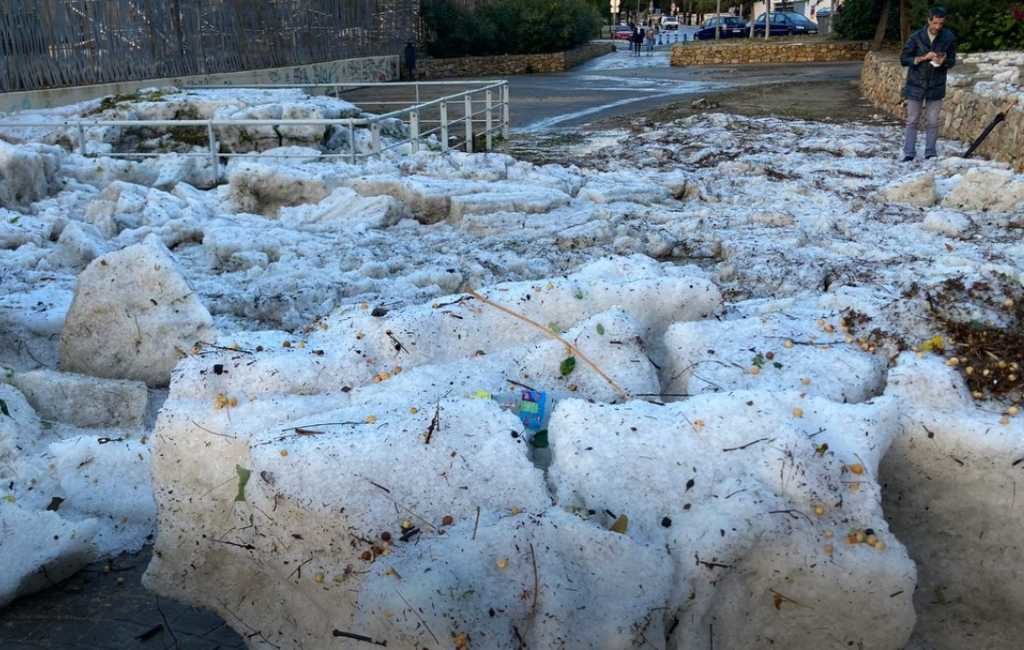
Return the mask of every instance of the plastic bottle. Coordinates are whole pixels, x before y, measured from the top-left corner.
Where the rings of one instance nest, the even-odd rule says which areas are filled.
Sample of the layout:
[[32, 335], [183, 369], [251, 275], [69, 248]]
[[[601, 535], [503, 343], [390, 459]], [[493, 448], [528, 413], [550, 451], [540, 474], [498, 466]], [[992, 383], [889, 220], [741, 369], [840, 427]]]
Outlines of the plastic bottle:
[[491, 399], [498, 403], [502, 408], [516, 414], [527, 429], [536, 432], [547, 429], [551, 413], [554, 407], [554, 401], [548, 393], [522, 389], [507, 392], [493, 393], [481, 390], [474, 393], [472, 397], [482, 399]]

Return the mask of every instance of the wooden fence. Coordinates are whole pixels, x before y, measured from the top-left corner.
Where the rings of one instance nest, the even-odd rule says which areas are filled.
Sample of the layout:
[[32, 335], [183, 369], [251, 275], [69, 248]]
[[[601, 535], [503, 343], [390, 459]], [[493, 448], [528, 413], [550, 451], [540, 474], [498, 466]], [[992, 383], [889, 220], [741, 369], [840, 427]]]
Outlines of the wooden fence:
[[353, 57], [400, 54], [406, 41], [416, 39], [419, 0], [0, 0], [0, 92], [27, 90], [298, 65]]

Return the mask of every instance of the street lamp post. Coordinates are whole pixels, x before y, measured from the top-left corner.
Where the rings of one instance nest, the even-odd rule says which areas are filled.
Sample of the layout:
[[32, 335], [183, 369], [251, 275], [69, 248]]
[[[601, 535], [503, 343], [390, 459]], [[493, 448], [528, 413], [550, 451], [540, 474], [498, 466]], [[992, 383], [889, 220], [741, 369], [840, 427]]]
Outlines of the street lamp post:
[[770, 33], [771, 13], [771, 0], [766, 0], [765, 25], [765, 41], [769, 40]]
[[715, 39], [716, 41], [720, 40], [721, 18], [721, 0], [717, 0], [716, 9], [716, 18]]

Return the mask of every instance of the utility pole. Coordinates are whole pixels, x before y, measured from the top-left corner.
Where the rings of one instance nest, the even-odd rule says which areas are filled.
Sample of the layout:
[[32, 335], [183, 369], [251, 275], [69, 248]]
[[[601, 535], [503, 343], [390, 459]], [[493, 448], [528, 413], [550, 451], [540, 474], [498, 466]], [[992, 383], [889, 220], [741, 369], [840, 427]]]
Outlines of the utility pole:
[[765, 41], [769, 40], [770, 33], [771, 15], [771, 0], [766, 0], [765, 25]]
[[716, 41], [720, 40], [721, 22], [721, 0], [717, 0], [716, 7], [716, 18], [715, 39]]

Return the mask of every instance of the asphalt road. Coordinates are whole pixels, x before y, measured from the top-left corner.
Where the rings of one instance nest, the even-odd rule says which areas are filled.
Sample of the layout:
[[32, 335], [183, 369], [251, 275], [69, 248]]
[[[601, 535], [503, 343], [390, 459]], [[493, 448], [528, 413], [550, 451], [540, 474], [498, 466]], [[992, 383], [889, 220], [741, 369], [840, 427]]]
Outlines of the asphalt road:
[[738, 89], [777, 84], [803, 84], [822, 81], [851, 82], [860, 78], [861, 62], [759, 66], [671, 67], [667, 48], [635, 57], [625, 50], [595, 59], [568, 72], [513, 76], [508, 78], [512, 102], [512, 128], [523, 131], [534, 131], [579, 126], [595, 120], [645, 111], [685, 100]]

